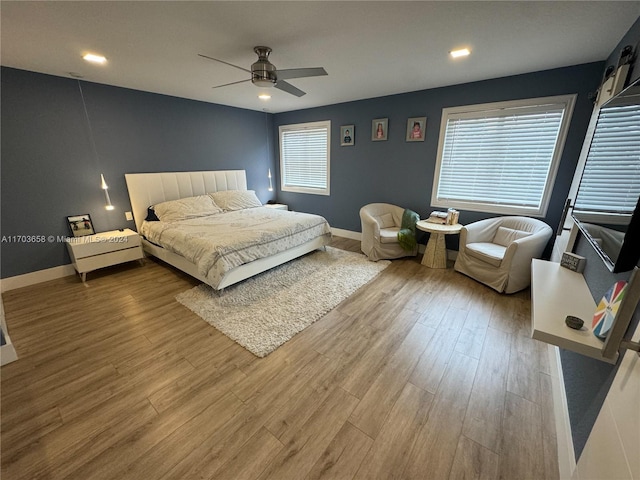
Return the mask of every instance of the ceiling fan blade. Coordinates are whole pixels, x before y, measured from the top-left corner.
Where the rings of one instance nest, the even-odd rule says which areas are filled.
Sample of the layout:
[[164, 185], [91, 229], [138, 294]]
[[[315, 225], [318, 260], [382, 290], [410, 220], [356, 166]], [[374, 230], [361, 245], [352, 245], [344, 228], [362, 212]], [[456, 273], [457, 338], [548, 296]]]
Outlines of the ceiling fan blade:
[[291, 69], [277, 70], [276, 74], [278, 79], [284, 79], [282, 80], [297, 78], [328, 75], [324, 68], [320, 67], [314, 67], [312, 68], [303, 68]]
[[303, 91], [283, 80], [278, 80], [273, 86], [278, 89], [298, 97], [304, 96], [307, 93]]
[[252, 74], [251, 70], [246, 69], [242, 67], [238, 66], [222, 60], [207, 56], [202, 54], [198, 54], [199, 56], [228, 65]]
[[252, 79], [245, 79], [247, 80], [243, 80], [229, 83], [215, 86], [211, 87], [213, 88], [218, 88], [227, 86], [242, 83], [247, 82], [251, 80]]

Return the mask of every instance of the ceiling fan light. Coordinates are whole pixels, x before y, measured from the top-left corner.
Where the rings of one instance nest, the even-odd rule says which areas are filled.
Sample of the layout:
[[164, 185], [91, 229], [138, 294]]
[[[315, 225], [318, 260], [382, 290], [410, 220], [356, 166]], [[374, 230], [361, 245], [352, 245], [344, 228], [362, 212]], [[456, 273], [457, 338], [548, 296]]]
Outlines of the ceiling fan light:
[[270, 87], [274, 86], [272, 81], [268, 79], [255, 78], [252, 80], [254, 84], [260, 87]]
[[260, 88], [269, 88], [274, 87], [287, 93], [299, 97], [304, 96], [305, 92], [287, 82], [288, 79], [327, 75], [326, 69], [319, 67], [286, 69], [281, 71], [282, 77], [279, 75], [275, 65], [268, 60], [268, 56], [271, 51], [270, 47], [261, 47], [259, 46], [254, 48], [255, 53], [259, 56], [258, 61], [252, 64], [250, 70], [244, 68], [216, 58], [201, 54], [199, 56], [237, 68], [251, 74], [251, 78], [234, 82], [217, 85], [211, 88], [217, 88], [251, 81], [252, 84]]

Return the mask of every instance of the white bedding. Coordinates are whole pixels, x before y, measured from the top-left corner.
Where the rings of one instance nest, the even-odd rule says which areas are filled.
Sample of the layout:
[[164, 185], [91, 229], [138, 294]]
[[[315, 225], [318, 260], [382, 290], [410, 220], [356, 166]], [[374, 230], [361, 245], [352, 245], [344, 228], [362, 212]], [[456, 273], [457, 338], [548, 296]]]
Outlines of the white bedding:
[[278, 210], [265, 207], [257, 207], [168, 223], [159, 221], [142, 223], [141, 232], [147, 240], [182, 256], [196, 265], [200, 274], [206, 277], [209, 283], [216, 289], [225, 274], [232, 269], [255, 260], [273, 255], [303, 244], [320, 236], [331, 236], [329, 224], [323, 217], [311, 214]]

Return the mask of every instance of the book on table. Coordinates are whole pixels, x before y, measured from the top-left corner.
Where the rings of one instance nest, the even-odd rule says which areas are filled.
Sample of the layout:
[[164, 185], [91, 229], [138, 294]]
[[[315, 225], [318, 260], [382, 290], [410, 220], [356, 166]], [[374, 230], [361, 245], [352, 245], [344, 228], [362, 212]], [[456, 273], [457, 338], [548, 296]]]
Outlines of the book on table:
[[433, 211], [430, 215], [428, 219], [426, 220], [428, 223], [441, 224], [446, 224], [447, 220], [447, 212]]

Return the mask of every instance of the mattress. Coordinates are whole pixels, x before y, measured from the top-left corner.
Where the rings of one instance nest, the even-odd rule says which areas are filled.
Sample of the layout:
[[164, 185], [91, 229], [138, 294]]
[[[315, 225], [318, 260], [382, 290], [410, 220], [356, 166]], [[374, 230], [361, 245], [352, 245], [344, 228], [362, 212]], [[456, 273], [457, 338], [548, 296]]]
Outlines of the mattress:
[[199, 273], [205, 277], [211, 285], [217, 288], [225, 274], [230, 270], [258, 259], [265, 258], [304, 244], [318, 237], [325, 236], [329, 239], [331, 235], [330, 226], [323, 217], [312, 214], [271, 209], [266, 207], [256, 207], [168, 223], [160, 221], [144, 222], [141, 228], [142, 235], [149, 241], [182, 256], [197, 266]]

